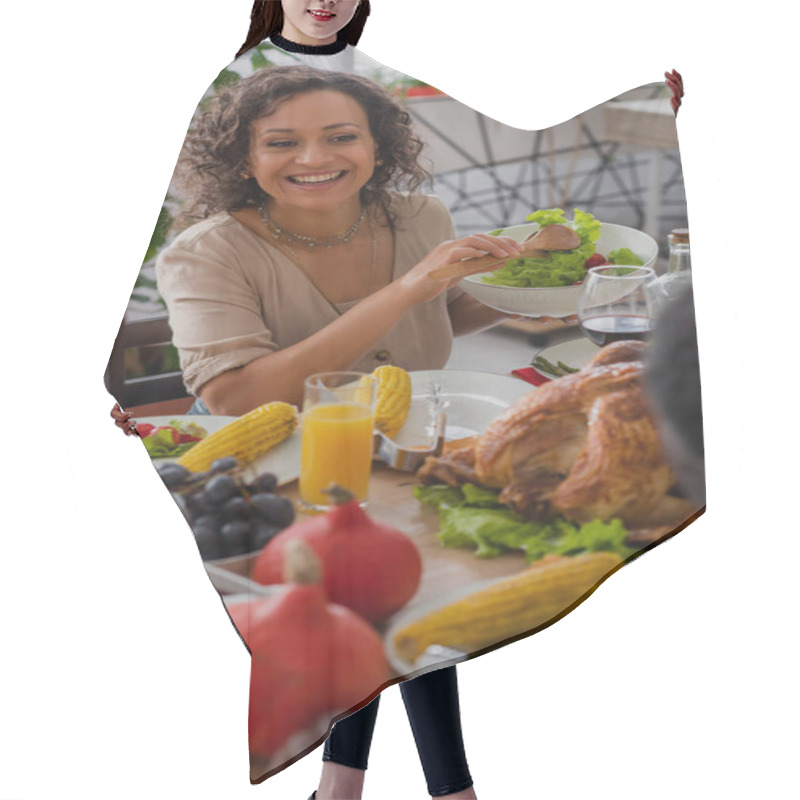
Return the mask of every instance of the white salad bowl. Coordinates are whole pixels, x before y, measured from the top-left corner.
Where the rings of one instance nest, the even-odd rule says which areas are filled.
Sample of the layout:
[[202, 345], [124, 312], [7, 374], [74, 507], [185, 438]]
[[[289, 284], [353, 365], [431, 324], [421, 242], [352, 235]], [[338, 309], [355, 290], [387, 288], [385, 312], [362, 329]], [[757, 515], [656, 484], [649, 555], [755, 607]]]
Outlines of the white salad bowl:
[[[503, 312], [533, 317], [546, 316], [559, 318], [575, 314], [583, 285], [536, 288], [502, 286], [483, 282], [482, 278], [491, 272], [485, 272], [465, 277], [459, 284], [464, 290], [485, 305]], [[613, 250], [628, 248], [644, 262], [644, 266], [654, 267], [658, 254], [658, 245], [651, 236], [634, 228], [612, 223], [602, 223], [599, 238], [596, 244], [596, 251], [606, 256]], [[536, 222], [505, 228], [503, 234], [521, 242], [540, 227]]]

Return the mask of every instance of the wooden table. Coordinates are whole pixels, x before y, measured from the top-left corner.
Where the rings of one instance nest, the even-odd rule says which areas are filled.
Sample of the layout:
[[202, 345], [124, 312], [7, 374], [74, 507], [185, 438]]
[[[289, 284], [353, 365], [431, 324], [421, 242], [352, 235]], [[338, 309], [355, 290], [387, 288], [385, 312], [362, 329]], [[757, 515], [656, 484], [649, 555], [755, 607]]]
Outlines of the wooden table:
[[[472, 550], [445, 548], [438, 541], [439, 522], [437, 510], [423, 505], [413, 496], [413, 488], [418, 482], [413, 474], [396, 471], [374, 462], [367, 511], [373, 517], [406, 533], [418, 548], [423, 562], [423, 572], [420, 587], [404, 610], [426, 603], [462, 586], [513, 574], [525, 568], [525, 559], [521, 553], [508, 554], [489, 559], [478, 559]], [[247, 580], [253, 565], [254, 557], [227, 560], [224, 564], [212, 565], [209, 573], [213, 583], [223, 593], [258, 591], [258, 586]], [[279, 489], [279, 493], [297, 503], [297, 480]], [[228, 575], [220, 574], [220, 565]]]

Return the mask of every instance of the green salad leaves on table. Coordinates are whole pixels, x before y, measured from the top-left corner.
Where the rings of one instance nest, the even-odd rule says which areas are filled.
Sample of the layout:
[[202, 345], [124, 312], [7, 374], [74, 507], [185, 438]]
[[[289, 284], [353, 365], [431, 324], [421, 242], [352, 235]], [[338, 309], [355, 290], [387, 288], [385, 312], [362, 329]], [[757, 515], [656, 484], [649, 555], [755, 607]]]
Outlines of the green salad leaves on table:
[[[568, 286], [582, 280], [585, 274], [584, 264], [595, 252], [595, 245], [600, 235], [601, 223], [590, 213], [575, 209], [572, 227], [580, 237], [580, 245], [572, 251], [553, 251], [543, 258], [521, 258], [509, 260], [504, 266], [483, 277], [484, 282], [497, 285], [533, 288]], [[542, 227], [552, 224], [570, 224], [562, 209], [542, 209], [529, 215], [526, 221], [538, 223]]]
[[140, 437], [151, 459], [162, 458], [177, 458], [185, 453], [207, 435], [207, 431], [198, 424], [175, 419], [167, 425], [157, 427], [146, 423], [139, 423], [137, 427]]
[[606, 523], [599, 519], [581, 525], [558, 518], [547, 522], [527, 521], [498, 501], [499, 492], [468, 484], [457, 487], [443, 485], [415, 486], [414, 495], [423, 504], [438, 509], [440, 521], [439, 539], [444, 547], [474, 549], [477, 557], [490, 558], [512, 551], [523, 551], [528, 564], [538, 560], [549, 554], [574, 555], [586, 552], [609, 551], [617, 554], [624, 559], [638, 551], [624, 544], [629, 533], [618, 518]]

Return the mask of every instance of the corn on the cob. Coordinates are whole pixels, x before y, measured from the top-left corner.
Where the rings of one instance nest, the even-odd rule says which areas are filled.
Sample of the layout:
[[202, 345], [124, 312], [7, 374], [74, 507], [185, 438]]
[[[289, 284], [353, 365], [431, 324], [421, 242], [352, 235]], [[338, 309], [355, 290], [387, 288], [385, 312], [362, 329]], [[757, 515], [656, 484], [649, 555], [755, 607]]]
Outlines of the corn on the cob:
[[199, 442], [178, 460], [179, 464], [194, 472], [205, 472], [216, 459], [229, 456], [235, 457], [245, 464], [252, 461], [272, 447], [289, 437], [298, 425], [298, 416], [295, 407], [287, 403], [278, 401], [263, 405], [245, 414]]
[[412, 387], [409, 374], [402, 368], [390, 365], [385, 365], [376, 368], [372, 373], [377, 380], [377, 389], [375, 411], [375, 427], [390, 439], [396, 436], [405, 422], [409, 412], [411, 403]]
[[503, 580], [434, 612], [410, 624], [396, 633], [393, 642], [397, 656], [412, 664], [430, 646], [435, 644], [453, 648], [469, 653], [539, 627], [551, 620], [578, 600], [622, 561], [617, 555], [607, 552], [598, 552], [574, 557], [558, 557]]

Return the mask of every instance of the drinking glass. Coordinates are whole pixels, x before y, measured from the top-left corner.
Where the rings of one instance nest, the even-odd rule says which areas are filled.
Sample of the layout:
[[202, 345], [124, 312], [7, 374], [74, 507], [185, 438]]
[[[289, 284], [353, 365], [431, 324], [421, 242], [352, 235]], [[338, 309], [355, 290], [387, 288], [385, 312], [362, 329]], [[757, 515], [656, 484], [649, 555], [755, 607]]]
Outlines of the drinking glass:
[[644, 340], [651, 331], [660, 305], [658, 285], [654, 270], [647, 267], [615, 266], [604, 265], [588, 270], [578, 304], [578, 319], [581, 330], [590, 340], [601, 347], [612, 342], [623, 340]]
[[333, 484], [346, 489], [364, 506], [367, 499], [373, 449], [373, 424], [377, 382], [374, 376], [358, 372], [330, 372], [310, 376], [305, 382], [304, 391], [299, 488], [300, 505], [311, 511], [325, 511], [334, 504], [325, 491]]

